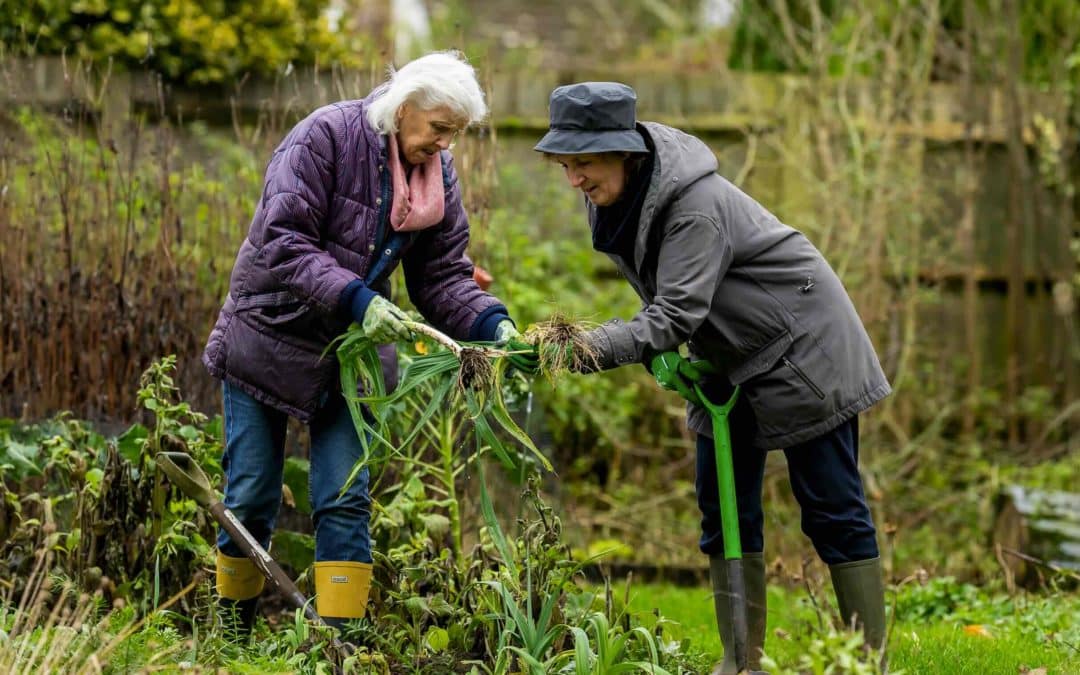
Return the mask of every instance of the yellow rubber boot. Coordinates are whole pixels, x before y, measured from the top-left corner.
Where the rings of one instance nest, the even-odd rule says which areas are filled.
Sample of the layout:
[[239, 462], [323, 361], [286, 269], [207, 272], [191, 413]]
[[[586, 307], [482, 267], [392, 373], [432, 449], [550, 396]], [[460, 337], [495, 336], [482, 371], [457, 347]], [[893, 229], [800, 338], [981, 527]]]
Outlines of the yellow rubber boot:
[[237, 601], [249, 600], [261, 594], [265, 584], [265, 578], [252, 561], [247, 558], [236, 558], [224, 555], [220, 550], [217, 554], [216, 577], [217, 592], [221, 598]]
[[329, 624], [340, 628], [345, 621], [365, 617], [373, 566], [369, 563], [346, 561], [322, 561], [314, 563], [314, 576], [316, 596], [316, 611]]
[[217, 555], [216, 572], [216, 585], [219, 598], [220, 614], [225, 635], [233, 639], [247, 639], [254, 624], [257, 608], [257, 600], [265, 585], [265, 579], [262, 574], [248, 558], [234, 558], [223, 554], [219, 551]]

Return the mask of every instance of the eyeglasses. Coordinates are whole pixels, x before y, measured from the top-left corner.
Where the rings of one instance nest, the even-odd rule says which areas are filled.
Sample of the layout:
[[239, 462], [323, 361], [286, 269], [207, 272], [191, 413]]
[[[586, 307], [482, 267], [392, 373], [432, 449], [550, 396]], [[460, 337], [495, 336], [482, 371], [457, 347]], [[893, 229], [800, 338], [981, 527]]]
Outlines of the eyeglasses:
[[430, 123], [429, 125], [432, 131], [438, 139], [446, 138], [449, 142], [453, 143], [462, 132], [464, 130], [460, 128], [449, 127], [434, 123]]

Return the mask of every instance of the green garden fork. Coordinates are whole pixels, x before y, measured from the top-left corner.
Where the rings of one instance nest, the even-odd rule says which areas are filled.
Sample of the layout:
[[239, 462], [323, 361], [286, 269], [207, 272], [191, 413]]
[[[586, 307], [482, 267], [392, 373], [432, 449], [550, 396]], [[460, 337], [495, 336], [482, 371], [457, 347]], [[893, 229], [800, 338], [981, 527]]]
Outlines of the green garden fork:
[[[761, 671], [749, 671], [747, 649], [748, 631], [747, 604], [734, 475], [732, 448], [728, 418], [740, 395], [740, 388], [736, 386], [733, 393], [724, 404], [715, 404], [709, 400], [703, 391], [699, 382], [693, 382], [693, 388], [699, 402], [710, 414], [714, 442], [724, 553], [727, 566], [728, 595], [731, 618], [734, 657], [738, 673], [749, 672], [753, 675], [765, 674]], [[692, 364], [701, 374], [716, 374], [715, 368], [706, 361], [696, 361]]]

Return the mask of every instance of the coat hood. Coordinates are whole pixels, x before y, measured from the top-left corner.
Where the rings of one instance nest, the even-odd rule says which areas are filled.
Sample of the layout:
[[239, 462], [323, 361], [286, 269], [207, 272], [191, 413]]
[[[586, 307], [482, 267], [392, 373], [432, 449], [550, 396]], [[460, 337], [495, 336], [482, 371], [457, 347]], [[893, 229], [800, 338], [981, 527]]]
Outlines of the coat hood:
[[634, 265], [639, 269], [643, 263], [646, 248], [653, 225], [658, 215], [663, 213], [667, 206], [692, 185], [702, 178], [715, 173], [718, 167], [717, 159], [705, 143], [693, 136], [676, 129], [655, 122], [640, 122], [637, 127], [654, 153], [654, 163], [652, 176], [643, 206], [634, 248]]

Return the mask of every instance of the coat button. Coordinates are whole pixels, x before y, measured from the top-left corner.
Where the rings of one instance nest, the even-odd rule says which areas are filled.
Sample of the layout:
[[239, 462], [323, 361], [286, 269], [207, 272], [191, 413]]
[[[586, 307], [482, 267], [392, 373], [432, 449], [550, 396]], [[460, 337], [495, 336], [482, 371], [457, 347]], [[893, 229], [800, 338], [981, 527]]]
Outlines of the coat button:
[[382, 201], [381, 197], [375, 200], [376, 204], [377, 205], [381, 205]]
[[671, 182], [673, 183], [677, 183], [679, 180], [680, 179], [676, 176], [677, 177], [673, 177]]
[[368, 250], [369, 252], [373, 252], [375, 249], [375, 248], [374, 244], [369, 244], [368, 246]]
[[381, 163], [378, 167], [378, 171], [381, 172], [384, 170], [384, 167]]
[[392, 255], [392, 249], [388, 248], [384, 251], [384, 254], [388, 256]]

